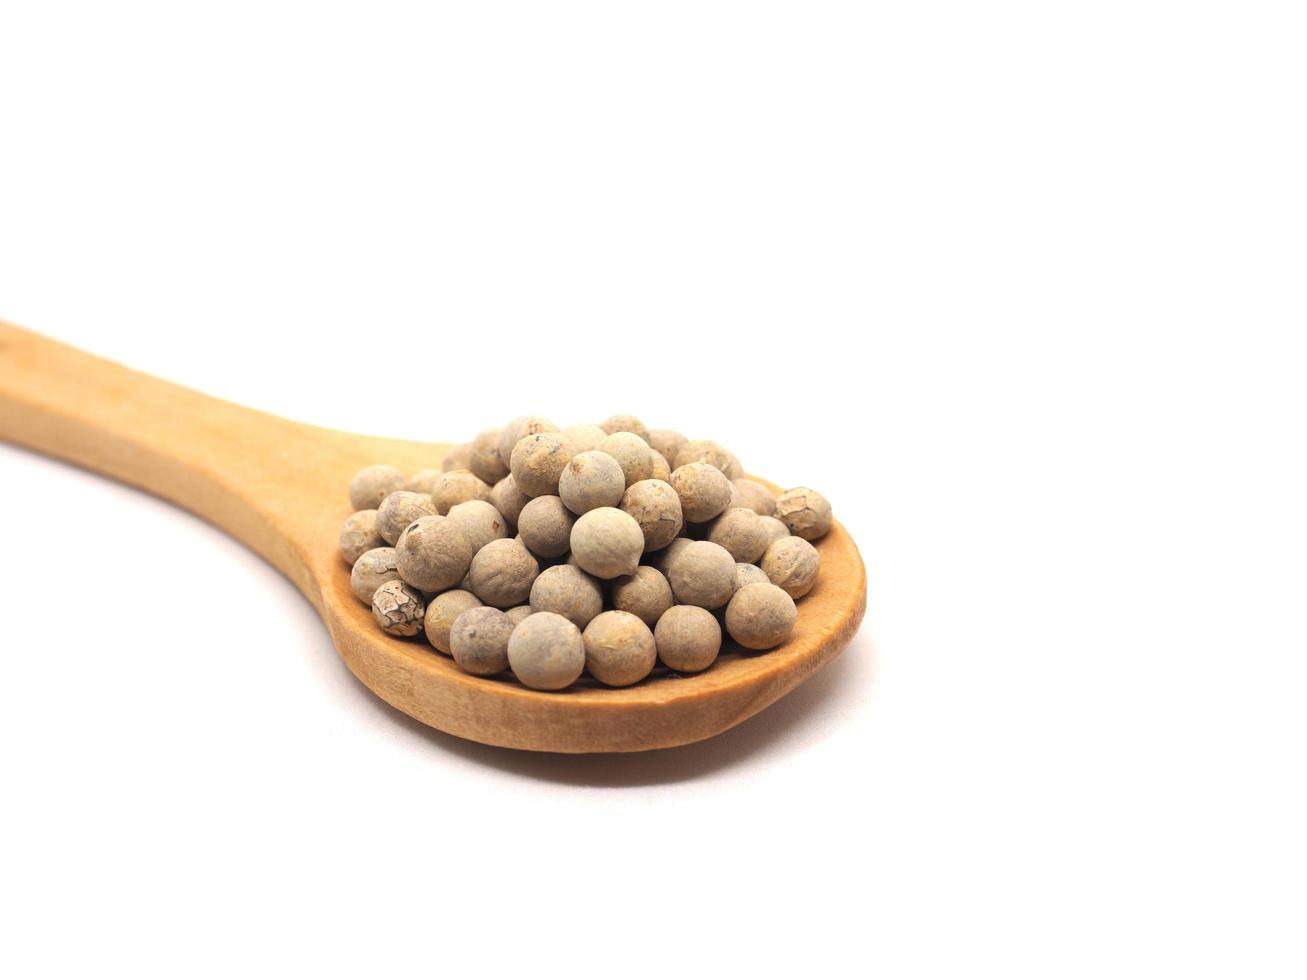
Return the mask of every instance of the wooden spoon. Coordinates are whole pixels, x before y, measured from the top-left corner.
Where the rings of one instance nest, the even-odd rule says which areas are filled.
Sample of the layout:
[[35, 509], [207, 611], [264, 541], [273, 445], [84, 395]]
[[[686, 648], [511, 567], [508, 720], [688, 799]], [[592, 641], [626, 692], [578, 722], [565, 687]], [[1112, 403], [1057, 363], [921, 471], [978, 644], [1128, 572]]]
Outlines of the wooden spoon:
[[533, 692], [511, 679], [468, 676], [424, 642], [399, 640], [383, 634], [350, 589], [350, 575], [336, 545], [340, 526], [350, 511], [346, 487], [351, 476], [365, 465], [384, 461], [409, 472], [438, 465], [449, 446], [375, 438], [308, 426], [232, 404], [133, 371], [0, 321], [0, 438], [59, 457], [149, 491], [193, 511], [241, 541], [287, 575], [319, 612], [344, 662], [365, 685], [395, 708], [435, 728], [478, 742], [522, 749], [575, 753], [643, 750], [686, 744], [721, 733], [773, 703], [835, 657], [850, 640], [863, 616], [866, 600], [866, 575], [856, 546], [839, 523], [818, 544], [823, 563], [818, 586], [799, 605], [798, 627], [786, 645], [762, 654], [746, 654], [729, 643], [717, 663], [701, 674], [684, 677], [664, 672], [630, 688], [607, 689], [585, 679], [562, 693]]

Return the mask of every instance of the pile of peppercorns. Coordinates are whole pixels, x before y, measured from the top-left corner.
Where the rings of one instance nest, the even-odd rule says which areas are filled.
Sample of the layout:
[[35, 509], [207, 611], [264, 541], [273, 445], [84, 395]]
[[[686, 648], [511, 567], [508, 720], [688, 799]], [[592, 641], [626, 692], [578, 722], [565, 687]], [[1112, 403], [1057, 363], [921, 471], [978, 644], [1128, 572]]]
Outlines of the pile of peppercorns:
[[722, 627], [741, 646], [755, 651], [773, 648], [791, 636], [797, 617], [795, 602], [815, 586], [821, 557], [812, 544], [832, 527], [831, 506], [821, 494], [802, 486], [777, 495], [746, 477], [735, 456], [711, 440], [691, 440], [671, 430], [647, 430], [637, 417], [618, 415], [599, 425], [576, 425], [563, 430], [541, 417], [522, 417], [449, 451], [440, 470], [423, 470], [408, 479], [394, 466], [375, 465], [358, 472], [349, 485], [352, 513], [340, 532], [340, 552], [352, 568], [351, 587], [385, 632], [406, 638], [424, 632], [430, 643], [469, 673], [488, 676], [510, 670], [524, 686], [551, 691], [565, 689], [586, 672], [604, 685], [627, 686], [646, 678], [659, 660], [676, 673], [702, 671], [715, 662], [722, 645]]

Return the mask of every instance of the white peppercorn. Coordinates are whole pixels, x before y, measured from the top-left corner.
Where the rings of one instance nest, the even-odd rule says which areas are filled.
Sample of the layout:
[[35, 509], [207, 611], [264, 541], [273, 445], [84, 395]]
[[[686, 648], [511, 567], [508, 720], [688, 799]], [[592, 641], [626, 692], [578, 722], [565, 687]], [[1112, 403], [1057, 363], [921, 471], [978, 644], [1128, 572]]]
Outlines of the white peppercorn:
[[782, 538], [791, 536], [789, 529], [785, 524], [776, 517], [766, 516], [760, 516], [760, 521], [767, 535], [769, 545]]
[[731, 485], [723, 473], [712, 465], [702, 462], [692, 462], [675, 468], [671, 475], [670, 484], [680, 497], [684, 519], [696, 523], [706, 522], [716, 517], [726, 509], [731, 499]]
[[559, 497], [548, 495], [535, 497], [522, 509], [518, 523], [518, 534], [528, 549], [538, 556], [546, 558], [556, 558], [568, 553], [572, 528], [576, 518]]
[[808, 594], [816, 584], [820, 568], [820, 554], [812, 544], [796, 536], [788, 536], [769, 545], [761, 561], [761, 569], [771, 583], [781, 588], [795, 600]]
[[468, 579], [472, 591], [487, 605], [503, 609], [518, 605], [528, 598], [533, 583], [539, 573], [539, 566], [535, 558], [520, 541], [505, 538], [492, 541], [477, 552], [471, 563]]
[[635, 520], [643, 534], [645, 551], [655, 551], [663, 549], [675, 539], [684, 526], [680, 497], [670, 484], [659, 480], [649, 479], [632, 484], [624, 493], [620, 502], [620, 509]]
[[561, 432], [574, 446], [578, 454], [595, 450], [603, 439], [609, 434], [597, 425], [589, 424], [576, 424], [566, 428]]
[[377, 511], [372, 509], [355, 511], [344, 521], [339, 536], [339, 548], [344, 561], [352, 566], [362, 554], [385, 544], [377, 528]]
[[459, 523], [438, 515], [428, 515], [420, 518], [404, 530], [396, 544], [397, 562], [401, 578], [413, 587], [426, 592], [438, 592], [450, 588], [460, 582], [467, 573], [474, 553], [472, 544]]
[[491, 492], [490, 501], [507, 521], [515, 526], [520, 515], [521, 510], [531, 498], [522, 493], [510, 474], [497, 482]]
[[617, 432], [606, 437], [597, 447], [598, 451], [605, 453], [617, 461], [624, 474], [626, 487], [641, 480], [652, 478], [653, 462], [650, 448], [639, 436], [628, 432]]
[[450, 509], [447, 517], [458, 525], [464, 532], [472, 546], [474, 554], [491, 541], [508, 536], [508, 524], [492, 503], [480, 500], [471, 500], [457, 504]]
[[671, 542], [662, 550], [647, 556], [647, 563], [666, 576], [671, 564], [682, 549], [692, 543], [691, 539], [684, 537], [678, 537]]
[[[664, 612], [673, 605], [673, 595], [666, 577], [658, 570], [649, 566], [639, 566], [634, 574], [614, 579], [612, 587], [612, 601], [615, 609], [633, 614], [639, 618], [652, 629]], [[766, 581], [765, 575], [761, 580]]]
[[745, 586], [736, 592], [727, 607], [725, 617], [727, 631], [736, 642], [748, 649], [759, 650], [768, 649], [785, 641], [792, 633], [796, 623], [797, 613], [793, 599], [782, 589], [770, 583], [754, 583]]
[[377, 589], [387, 581], [400, 581], [397, 565], [395, 549], [390, 547], [377, 547], [366, 552], [355, 561], [351, 571], [351, 588], [355, 596], [363, 603], [370, 605]]
[[403, 489], [410, 492], [419, 493], [430, 496], [434, 490], [436, 484], [443, 471], [429, 468], [420, 470], [413, 474], [406, 482]]
[[713, 614], [697, 606], [677, 605], [668, 609], [658, 620], [654, 633], [658, 658], [668, 667], [678, 672], [691, 672], [704, 670], [712, 664], [717, 657], [722, 643], [721, 628]]
[[372, 612], [379, 626], [388, 634], [404, 637], [415, 636], [421, 631], [425, 608], [423, 597], [419, 591], [400, 581], [392, 580], [381, 584], [372, 597]]
[[675, 469], [691, 463], [700, 462], [707, 463], [729, 477], [727, 470], [731, 468], [733, 457], [731, 453], [712, 440], [701, 439], [688, 441], [679, 448], [672, 462]]
[[448, 655], [452, 653], [451, 640], [452, 626], [463, 612], [484, 605], [471, 591], [456, 589], [441, 593], [429, 601], [424, 621], [424, 628], [427, 639], [437, 651]]
[[617, 506], [626, 488], [625, 474], [616, 460], [603, 451], [580, 451], [569, 461], [559, 477], [559, 495], [565, 505], [574, 513], [579, 515], [596, 508]]
[[715, 609], [725, 604], [733, 595], [736, 560], [722, 546], [707, 541], [694, 541], [680, 551], [668, 567], [667, 576], [678, 604], [698, 606], [707, 609]]
[[635, 434], [647, 445], [649, 440], [649, 432], [641, 420], [632, 415], [624, 414], [618, 414], [609, 417], [599, 425], [609, 435], [620, 432], [625, 432]]
[[436, 514], [436, 507], [429, 495], [400, 490], [388, 495], [382, 502], [376, 513], [376, 525], [378, 532], [387, 544], [394, 546], [405, 529], [420, 517]]
[[510, 468], [517, 487], [528, 496], [557, 495], [561, 473], [576, 452], [571, 443], [556, 431], [526, 435], [515, 445], [511, 454]]
[[736, 592], [745, 585], [757, 583], [766, 583], [770, 581], [767, 575], [758, 566], [747, 563], [737, 563], [733, 587]]
[[760, 559], [767, 546], [767, 533], [758, 514], [748, 508], [736, 507], [727, 509], [708, 526], [707, 540], [720, 545], [728, 551], [736, 562], [754, 563]]
[[514, 628], [508, 644], [508, 658], [511, 669], [520, 682], [533, 689], [551, 691], [560, 690], [569, 686], [580, 676], [585, 666], [585, 651], [580, 630], [566, 618], [550, 612], [538, 612], [529, 616]]
[[530, 596], [530, 611], [535, 612], [552, 612], [563, 616], [582, 629], [603, 610], [603, 592], [598, 581], [574, 565], [562, 564], [545, 569], [536, 579], [532, 586]]
[[623, 611], [608, 611], [599, 615], [588, 624], [582, 635], [585, 654], [586, 668], [593, 677], [608, 686], [628, 686], [648, 676], [656, 663], [657, 655], [654, 637], [650, 629], [639, 617]]
[[470, 459], [471, 447], [470, 443], [463, 443], [450, 448], [442, 460], [441, 467], [442, 473], [458, 469], [467, 469]]
[[777, 516], [790, 530], [792, 534], [810, 541], [820, 538], [829, 531], [832, 523], [832, 511], [830, 503], [817, 491], [803, 486], [784, 491], [777, 499]]
[[450, 632], [450, 645], [453, 658], [459, 667], [466, 672], [482, 676], [489, 676], [508, 669], [508, 642], [515, 626], [506, 613], [492, 607], [481, 606], [463, 611], [455, 621]]
[[550, 421], [541, 417], [531, 416], [523, 416], [515, 419], [500, 431], [498, 450], [503, 465], [511, 467], [511, 453], [518, 441], [528, 435], [547, 432], [559, 432], [558, 427]]
[[663, 456], [670, 463], [674, 461], [678, 452], [688, 441], [687, 437], [677, 431], [668, 429], [655, 429], [649, 431], [647, 441], [651, 448]]
[[378, 508], [387, 495], [403, 488], [405, 481], [402, 472], [394, 466], [379, 464], [366, 467], [358, 472], [351, 480], [349, 487], [349, 499], [354, 510], [358, 511]]
[[633, 573], [639, 565], [645, 542], [643, 533], [635, 519], [623, 511], [609, 506], [592, 510], [579, 517], [573, 527], [570, 541], [572, 556], [583, 570], [600, 578], [609, 579]]
[[455, 505], [470, 500], [490, 500], [490, 487], [468, 469], [458, 469], [443, 473], [437, 482], [432, 492], [432, 498], [439, 514], [444, 515]]
[[671, 468], [666, 459], [662, 454], [651, 449], [650, 453], [652, 462], [651, 479], [660, 480], [667, 483], [670, 479]]
[[[515, 626], [533, 612], [531, 605], [521, 605], [508, 610], [505, 613], [512, 625]], [[533, 591], [536, 586], [533, 582]], [[539, 576], [536, 581], [539, 582]]]
[[492, 485], [508, 474], [508, 466], [499, 458], [498, 445], [501, 433], [497, 428], [481, 432], [470, 445], [467, 467], [471, 472], [488, 485]]
[[746, 507], [761, 516], [775, 516], [777, 509], [775, 497], [765, 486], [751, 479], [741, 477], [732, 480], [732, 496], [731, 507]]

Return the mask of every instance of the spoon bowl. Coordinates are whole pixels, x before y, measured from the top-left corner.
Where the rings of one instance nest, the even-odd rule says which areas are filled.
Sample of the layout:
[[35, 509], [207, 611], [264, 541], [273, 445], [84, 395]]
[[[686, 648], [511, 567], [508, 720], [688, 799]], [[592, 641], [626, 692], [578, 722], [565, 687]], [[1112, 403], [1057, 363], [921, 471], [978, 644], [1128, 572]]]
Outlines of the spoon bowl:
[[866, 607], [866, 576], [856, 545], [839, 522], [817, 543], [823, 566], [816, 588], [800, 602], [796, 630], [784, 645], [763, 653], [746, 652], [728, 641], [716, 664], [700, 674], [678, 675], [663, 669], [631, 688], [609, 689], [585, 678], [563, 692], [534, 692], [509, 677], [484, 678], [466, 674], [420, 639], [404, 640], [385, 635], [350, 589], [350, 572], [336, 546], [340, 525], [350, 512], [346, 489], [350, 478], [365, 465], [388, 462], [409, 473], [439, 465], [450, 444], [412, 442], [350, 434], [298, 423], [230, 403], [142, 374], [0, 321], [0, 439], [70, 461], [173, 501], [224, 529], [286, 574], [319, 612], [342, 659], [365, 686], [397, 709], [442, 731], [478, 742], [520, 749], [573, 753], [635, 751], [693, 743], [727, 730], [776, 701], [838, 655], [856, 631]]

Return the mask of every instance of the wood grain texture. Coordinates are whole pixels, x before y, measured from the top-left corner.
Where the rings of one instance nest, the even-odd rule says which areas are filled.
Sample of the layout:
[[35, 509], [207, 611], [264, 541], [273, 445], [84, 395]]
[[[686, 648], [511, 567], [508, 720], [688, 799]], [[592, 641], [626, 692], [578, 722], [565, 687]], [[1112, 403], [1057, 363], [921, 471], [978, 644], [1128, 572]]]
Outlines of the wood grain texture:
[[344, 662], [367, 687], [399, 710], [438, 729], [478, 742], [521, 749], [575, 753], [647, 750], [695, 742], [728, 729], [768, 706], [836, 656], [855, 633], [865, 610], [867, 577], [855, 544], [839, 523], [818, 545], [823, 565], [817, 588], [800, 602], [796, 632], [784, 646], [762, 654], [745, 653], [730, 643], [717, 664], [702, 674], [681, 677], [665, 671], [629, 689], [606, 689], [587, 679], [559, 694], [531, 691], [512, 680], [469, 676], [423, 642], [396, 639], [379, 632], [369, 609], [355, 599], [337, 545], [339, 526], [350, 511], [346, 489], [350, 477], [364, 465], [385, 461], [407, 472], [438, 465], [448, 446], [362, 436], [304, 425], [216, 399], [128, 369], [0, 321], [0, 438], [78, 464], [178, 503], [226, 531], [287, 575], [319, 612]]

